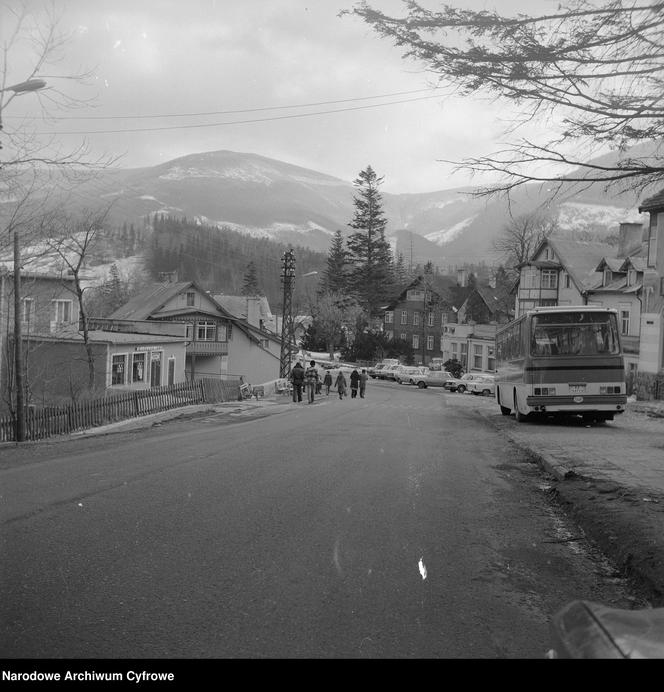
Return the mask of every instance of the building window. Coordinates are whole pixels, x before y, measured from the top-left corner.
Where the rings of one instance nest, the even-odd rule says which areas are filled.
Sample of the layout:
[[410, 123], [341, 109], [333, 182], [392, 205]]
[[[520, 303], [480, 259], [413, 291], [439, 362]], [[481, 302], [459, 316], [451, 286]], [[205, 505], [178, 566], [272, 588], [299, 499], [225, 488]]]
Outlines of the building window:
[[541, 287], [544, 289], [553, 289], [557, 288], [557, 278], [558, 274], [556, 270], [542, 270], [541, 277]]
[[190, 291], [186, 293], [186, 304], [189, 308], [190, 307], [195, 305], [195, 292]]
[[474, 345], [474, 350], [473, 367], [477, 369], [482, 369], [482, 361], [483, 345]]
[[571, 287], [571, 282], [570, 275], [567, 273], [565, 273], [564, 278], [564, 286], [567, 290], [568, 289]]
[[126, 381], [125, 379], [126, 365], [126, 355], [112, 355], [111, 382], [112, 385], [124, 385]]
[[419, 348], [419, 335], [415, 334], [413, 334], [412, 339], [412, 346], [414, 350], [420, 349]]
[[432, 351], [434, 348], [434, 336], [432, 335], [427, 335], [427, 342], [426, 346], [427, 350]]
[[435, 323], [435, 317], [434, 312], [430, 311], [427, 316], [427, 323], [429, 327], [433, 327]]
[[71, 322], [72, 308], [72, 300], [53, 300], [52, 302], [54, 309], [54, 321], [58, 324], [66, 324]]
[[400, 340], [405, 341], [407, 340], [407, 334], [405, 333], [401, 333], [400, 336]]
[[495, 351], [494, 347], [489, 346], [488, 349], [487, 370], [491, 371], [495, 371]]
[[400, 324], [404, 325], [407, 324], [407, 318], [408, 314], [406, 310], [402, 310], [401, 313], [401, 319]]
[[657, 241], [657, 236], [658, 232], [657, 223], [658, 214], [651, 212], [650, 215], [649, 234], [648, 241], [648, 248], [647, 267], [656, 267]]
[[425, 296], [424, 290], [411, 289], [407, 293], [407, 301], [423, 301]]
[[612, 273], [609, 269], [605, 269], [604, 272], [604, 284], [605, 286], [611, 283], [612, 277]]
[[140, 383], [145, 381], [145, 353], [133, 353], [132, 368], [132, 382], [136, 383]]
[[392, 324], [394, 320], [394, 312], [392, 311], [387, 311], [385, 314], [385, 323], [388, 324]]
[[23, 323], [29, 325], [34, 319], [34, 299], [30, 298], [24, 298], [23, 301], [22, 319]]
[[457, 358], [458, 352], [458, 344], [456, 343], [452, 343], [451, 345], [452, 355], [453, 359], [459, 359]]
[[413, 316], [413, 326], [419, 326], [420, 322], [420, 314], [418, 311], [414, 311]]
[[197, 331], [196, 340], [201, 341], [214, 341], [216, 333], [216, 326], [214, 322], [206, 321], [201, 322], [197, 323]]
[[628, 306], [621, 305], [620, 308], [621, 332], [621, 335], [629, 335], [630, 327], [630, 311]]

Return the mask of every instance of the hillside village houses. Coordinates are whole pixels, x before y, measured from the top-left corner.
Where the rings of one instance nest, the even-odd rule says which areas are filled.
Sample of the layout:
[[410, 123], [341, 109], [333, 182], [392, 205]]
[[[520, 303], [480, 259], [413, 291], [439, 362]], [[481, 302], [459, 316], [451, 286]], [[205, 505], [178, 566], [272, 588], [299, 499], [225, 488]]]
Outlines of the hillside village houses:
[[388, 339], [399, 339], [407, 342], [413, 347], [415, 362], [427, 365], [452, 359], [458, 360], [466, 371], [493, 372], [494, 368], [495, 330], [498, 323], [509, 321], [511, 306], [502, 293], [491, 286], [472, 288], [468, 286], [468, 273], [463, 270], [457, 273], [457, 277], [433, 277], [419, 276], [405, 288], [399, 296], [386, 306], [383, 315], [383, 331]]
[[664, 190], [640, 204], [639, 212], [649, 212], [650, 224], [620, 223], [618, 250], [605, 244], [550, 238], [543, 241], [528, 260], [522, 264], [515, 302], [515, 317], [536, 306], [589, 304], [617, 309], [627, 369], [628, 393], [637, 393], [639, 398], [664, 397], [664, 382], [661, 375], [664, 364], [663, 312], [664, 308]]
[[[79, 327], [79, 304], [75, 294], [73, 276], [53, 271], [21, 271], [20, 296], [21, 333], [26, 400], [28, 404], [42, 404], [74, 399], [89, 385], [88, 357]], [[180, 329], [179, 337], [173, 329], [150, 334], [122, 334], [110, 332], [92, 324], [88, 335], [94, 368], [96, 388], [103, 390], [121, 382], [136, 388], [145, 388], [158, 383], [176, 382], [184, 378], [184, 330]], [[0, 376], [3, 409], [8, 408], [14, 373], [13, 340], [15, 329], [13, 272], [0, 270], [0, 353], [2, 357]]]
[[230, 304], [226, 296], [213, 296], [193, 282], [170, 280], [153, 284], [110, 315], [107, 320], [121, 324], [137, 321], [178, 323], [185, 325], [186, 347], [185, 376], [190, 380], [203, 378], [240, 379], [255, 384], [277, 380], [279, 373], [281, 343], [280, 338], [267, 328], [261, 314], [261, 301], [257, 299], [247, 301], [247, 317], [237, 317], [219, 303], [220, 299]]

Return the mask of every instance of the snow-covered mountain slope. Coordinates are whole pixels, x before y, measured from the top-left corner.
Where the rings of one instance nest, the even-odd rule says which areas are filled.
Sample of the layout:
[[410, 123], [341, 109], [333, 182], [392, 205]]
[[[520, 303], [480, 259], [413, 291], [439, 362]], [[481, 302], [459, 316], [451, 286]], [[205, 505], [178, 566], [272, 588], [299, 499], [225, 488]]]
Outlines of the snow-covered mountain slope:
[[[223, 150], [186, 156], [150, 168], [105, 170], [78, 182], [73, 190], [63, 196], [61, 204], [69, 211], [109, 208], [109, 220], [116, 224], [135, 223], [142, 225], [156, 213], [197, 220], [207, 225], [230, 229], [327, 252], [332, 235], [337, 229], [347, 235], [354, 212], [353, 200], [357, 192], [352, 183], [322, 173], [254, 154]], [[390, 243], [415, 263], [430, 259], [442, 266], [494, 260], [493, 241], [512, 216], [546, 208], [551, 216], [557, 216], [562, 230], [571, 235], [581, 230], [615, 233], [620, 221], [642, 220], [636, 211], [639, 200], [628, 194], [617, 197], [594, 186], [567, 199], [547, 203], [546, 192], [532, 186], [516, 190], [510, 200], [475, 197], [471, 187], [416, 194], [382, 194]], [[4, 205], [0, 199], [0, 215]]]

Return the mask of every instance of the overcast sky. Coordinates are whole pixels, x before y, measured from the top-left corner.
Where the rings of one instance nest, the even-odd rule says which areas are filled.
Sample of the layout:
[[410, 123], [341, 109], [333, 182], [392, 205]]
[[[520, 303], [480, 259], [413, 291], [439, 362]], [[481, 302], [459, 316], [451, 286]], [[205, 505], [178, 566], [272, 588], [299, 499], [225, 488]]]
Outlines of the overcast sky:
[[[431, 89], [432, 80], [417, 63], [403, 61], [400, 50], [379, 36], [356, 17], [337, 15], [354, 4], [350, 0], [60, 0], [55, 3], [62, 30], [74, 33], [61, 62], [44, 70], [50, 89], [72, 90], [72, 83], [58, 77], [89, 67], [95, 72], [91, 87], [82, 94], [94, 103], [74, 111], [49, 111], [54, 117], [35, 126], [65, 148], [86, 140], [95, 154], [123, 155], [118, 165], [125, 167], [151, 166], [188, 154], [222, 149], [260, 154], [352, 181], [369, 163], [385, 179], [384, 192], [424, 192], [456, 187], [470, 182], [436, 159], [459, 159], [496, 150], [507, 113], [486, 102], [447, 98]], [[498, 10], [504, 13], [529, 12], [558, 5], [551, 0], [448, 0], [453, 5]], [[17, 115], [40, 112], [34, 93], [15, 101], [4, 114], [6, 128], [16, 124]], [[28, 63], [15, 51], [8, 61], [8, 83], [24, 80]], [[373, 5], [389, 13], [404, 14], [399, 0], [376, 0]], [[39, 0], [28, 0], [28, 7], [39, 7]]]

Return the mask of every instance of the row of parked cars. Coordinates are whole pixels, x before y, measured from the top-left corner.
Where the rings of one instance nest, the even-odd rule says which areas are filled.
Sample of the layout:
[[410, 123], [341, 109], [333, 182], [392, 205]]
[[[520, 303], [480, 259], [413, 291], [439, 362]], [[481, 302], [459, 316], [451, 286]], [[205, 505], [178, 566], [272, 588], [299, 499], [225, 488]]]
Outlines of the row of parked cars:
[[421, 389], [432, 387], [441, 387], [448, 391], [460, 393], [469, 393], [487, 396], [495, 396], [495, 376], [489, 373], [467, 373], [456, 379], [451, 373], [443, 370], [433, 370], [423, 366], [407, 366], [391, 363], [381, 363], [367, 370], [369, 374], [373, 379], [390, 380], [402, 384], [414, 385]]

